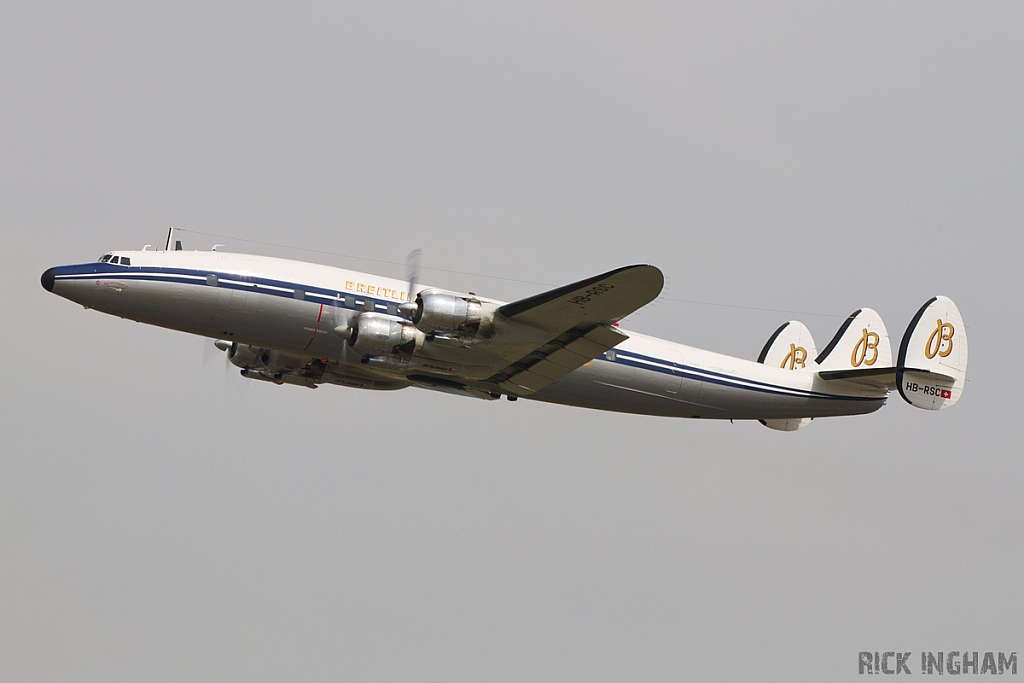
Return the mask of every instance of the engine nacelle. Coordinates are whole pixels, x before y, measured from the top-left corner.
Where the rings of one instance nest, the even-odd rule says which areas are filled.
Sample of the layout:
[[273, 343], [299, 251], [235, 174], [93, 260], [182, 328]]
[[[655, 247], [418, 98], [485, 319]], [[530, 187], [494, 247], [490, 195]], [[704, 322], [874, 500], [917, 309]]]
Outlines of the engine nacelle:
[[446, 334], [467, 334], [473, 336], [479, 330], [483, 315], [481, 302], [473, 297], [469, 299], [446, 293], [428, 291], [419, 294], [416, 298], [416, 309], [411, 318], [418, 329], [426, 333], [439, 332]]
[[243, 368], [263, 367], [266, 361], [269, 359], [270, 353], [264, 349], [236, 343], [232, 343], [227, 351], [228, 357], [230, 362], [238, 367]]
[[376, 313], [362, 313], [357, 319], [348, 338], [348, 343], [353, 350], [365, 356], [373, 356], [395, 354], [412, 355], [422, 344], [425, 336], [418, 330], [397, 317]]

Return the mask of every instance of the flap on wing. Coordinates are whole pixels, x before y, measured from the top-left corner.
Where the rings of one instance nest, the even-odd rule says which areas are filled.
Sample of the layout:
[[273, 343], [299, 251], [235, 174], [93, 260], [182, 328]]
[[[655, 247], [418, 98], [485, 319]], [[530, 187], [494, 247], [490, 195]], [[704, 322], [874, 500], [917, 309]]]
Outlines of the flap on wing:
[[609, 349], [626, 340], [628, 336], [610, 327], [602, 325], [582, 325], [569, 330], [526, 356], [491, 378], [505, 393], [517, 396], [525, 396], [540, 390], [565, 375], [589, 362]]
[[664, 276], [658, 268], [650, 265], [636, 265], [621, 268], [543, 293], [501, 306], [497, 311], [507, 318], [558, 334], [584, 324], [591, 326], [617, 321], [657, 298], [664, 284]]

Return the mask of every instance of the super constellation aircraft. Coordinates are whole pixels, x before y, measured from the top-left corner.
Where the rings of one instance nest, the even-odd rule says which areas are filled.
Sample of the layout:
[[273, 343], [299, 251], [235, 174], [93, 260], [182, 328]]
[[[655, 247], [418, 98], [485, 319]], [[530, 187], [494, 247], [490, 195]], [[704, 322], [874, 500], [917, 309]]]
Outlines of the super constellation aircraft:
[[758, 420], [772, 429], [792, 431], [819, 417], [872, 413], [883, 405], [892, 388], [915, 407], [936, 411], [957, 403], [964, 385], [969, 351], [964, 323], [955, 304], [943, 295], [928, 300], [911, 320], [894, 359], [887, 330], [876, 312], [866, 308], [854, 311], [820, 352], [805, 325], [795, 321], [785, 323], [771, 335], [756, 361], [743, 360], [639, 334], [618, 327], [619, 320], [657, 298], [663, 286], [662, 271], [651, 265], [628, 266], [510, 303], [369, 274], [292, 260], [223, 252], [181, 251], [179, 241], [176, 249], [108, 252], [98, 262], [49, 268], [40, 279], [45, 289], [89, 308], [125, 318], [212, 338], [244, 376], [256, 380], [314, 388], [324, 383], [368, 389], [393, 390], [413, 386], [490, 400], [523, 398], [611, 411], [674, 417]]

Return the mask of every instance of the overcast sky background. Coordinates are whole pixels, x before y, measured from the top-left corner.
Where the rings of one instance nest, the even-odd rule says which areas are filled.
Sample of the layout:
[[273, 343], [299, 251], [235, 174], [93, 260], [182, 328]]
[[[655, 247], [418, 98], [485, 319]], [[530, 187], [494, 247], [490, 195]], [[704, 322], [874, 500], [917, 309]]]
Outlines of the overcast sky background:
[[[915, 675], [921, 650], [1024, 651], [1021, 254], [1024, 211], [1024, 7], [1019, 3], [608, 4], [490, 3], [335, 5], [6, 2], [0, 6], [0, 346], [6, 361], [0, 403], [0, 679], [15, 681], [504, 681], [853, 680], [859, 650], [912, 650]], [[851, 310], [872, 306], [886, 321], [895, 348], [916, 308], [936, 293], [955, 299], [969, 327], [971, 358], [962, 402], [941, 414], [915, 410], [896, 396], [874, 416], [820, 420], [798, 433], [777, 433], [759, 425], [627, 416], [528, 402], [484, 402], [418, 390], [377, 394], [327, 386], [314, 390], [244, 382], [196, 338], [83, 310], [38, 286], [45, 267], [93, 260], [105, 251], [162, 244], [169, 226], [399, 263], [418, 246], [425, 266], [507, 279], [425, 270], [427, 283], [511, 300], [626, 264], [655, 263], [668, 277], [663, 299], [627, 319], [630, 329], [753, 359], [774, 329], [788, 318], [804, 320], [822, 347]], [[184, 248], [248, 250], [403, 276], [401, 267], [184, 232]]]

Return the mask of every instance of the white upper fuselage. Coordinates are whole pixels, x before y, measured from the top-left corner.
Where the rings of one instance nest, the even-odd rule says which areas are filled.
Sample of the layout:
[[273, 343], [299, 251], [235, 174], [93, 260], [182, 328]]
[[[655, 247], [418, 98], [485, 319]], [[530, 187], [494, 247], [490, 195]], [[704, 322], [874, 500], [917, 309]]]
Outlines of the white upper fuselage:
[[[94, 309], [114, 315], [270, 351], [321, 364], [325, 381], [369, 388], [400, 388], [411, 384], [455, 393], [471, 389], [475, 395], [499, 394], [487, 381], [507, 366], [519, 343], [527, 348], [530, 332], [504, 331], [490, 341], [456, 346], [427, 341], [407, 364], [400, 367], [372, 366], [353, 352], [334, 328], [343, 328], [352, 317], [369, 310], [402, 320], [397, 307], [412, 298], [404, 281], [312, 263], [227, 252], [145, 251], [111, 251], [118, 263], [99, 262], [53, 268], [43, 275], [43, 284], [54, 293]], [[885, 392], [826, 386], [812, 370], [786, 370], [618, 329], [630, 338], [527, 398], [600, 409], [668, 416], [773, 420], [871, 412], [884, 404]], [[485, 305], [503, 303], [478, 297]]]

